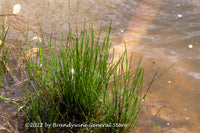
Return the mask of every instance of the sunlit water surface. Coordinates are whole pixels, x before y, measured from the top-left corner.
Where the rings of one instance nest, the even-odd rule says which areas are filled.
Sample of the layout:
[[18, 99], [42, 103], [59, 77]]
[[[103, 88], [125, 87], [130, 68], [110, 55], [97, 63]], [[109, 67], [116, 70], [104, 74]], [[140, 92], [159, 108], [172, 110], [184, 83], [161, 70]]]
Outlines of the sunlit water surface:
[[[27, 31], [27, 26], [29, 23], [28, 42], [32, 41], [35, 36], [47, 36], [51, 35], [61, 40], [62, 34], [66, 35], [68, 31], [68, 25], [70, 22], [72, 29], [83, 27], [84, 19], [93, 23], [97, 32], [102, 31], [102, 34], [105, 35], [109, 26], [110, 21], [112, 20], [112, 28], [111, 39], [112, 45], [116, 50], [115, 54], [118, 55], [122, 54], [125, 40], [129, 53], [134, 52], [136, 58], [143, 56], [143, 66], [145, 69], [145, 85], [149, 82], [157, 68], [160, 68], [160, 72], [164, 71], [169, 66], [176, 62], [178, 63], [167, 73], [154, 83], [148, 95], [139, 117], [138, 123], [136, 127], [136, 132], [140, 133], [158, 132], [158, 119], [160, 119], [161, 132], [166, 133], [200, 133], [200, 106], [199, 102], [200, 98], [200, 15], [200, 0], [111, 0], [79, 0], [75, 1], [59, 0], [31, 0], [27, 1], [21, 0], [0, 0], [0, 22], [4, 21], [6, 25], [10, 24], [10, 27], [7, 39], [10, 43], [16, 40], [24, 42]], [[16, 7], [19, 11], [13, 11], [18, 3], [21, 7]]]

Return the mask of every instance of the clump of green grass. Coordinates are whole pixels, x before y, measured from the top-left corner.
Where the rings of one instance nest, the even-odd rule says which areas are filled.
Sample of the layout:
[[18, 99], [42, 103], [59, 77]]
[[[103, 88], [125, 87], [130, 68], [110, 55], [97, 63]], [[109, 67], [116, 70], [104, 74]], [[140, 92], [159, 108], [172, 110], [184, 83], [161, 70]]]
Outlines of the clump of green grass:
[[[67, 130], [74, 132], [79, 130], [83, 131], [104, 132], [126, 132], [131, 130], [136, 124], [139, 112], [143, 103], [144, 97], [142, 97], [143, 79], [143, 74], [144, 70], [140, 67], [141, 59], [134, 74], [134, 78], [132, 78], [131, 65], [132, 57], [128, 62], [126, 51], [120, 58], [118, 62], [111, 62], [111, 64], [108, 68], [107, 62], [108, 62], [110, 47], [109, 38], [111, 27], [110, 25], [107, 37], [104, 39], [103, 44], [99, 44], [100, 34], [96, 39], [91, 26], [90, 33], [85, 29], [80, 33], [80, 38], [77, 31], [75, 40], [73, 40], [71, 30], [70, 31], [68, 36], [67, 45], [62, 45], [62, 46], [57, 53], [55, 48], [50, 48], [47, 55], [44, 54], [44, 50], [40, 43], [39, 54], [37, 61], [29, 59], [26, 60], [26, 64], [28, 69], [28, 77], [34, 81], [32, 85], [34, 91], [34, 95], [28, 95], [25, 87], [24, 90], [26, 99], [25, 101], [27, 105], [25, 109], [28, 117], [27, 121], [38, 123], [42, 122], [62, 124], [67, 123], [76, 124], [85, 124], [86, 127], [67, 128]], [[45, 131], [57, 130], [51, 126], [50, 128], [42, 128]], [[99, 127], [93, 127], [92, 124], [99, 124]]]
[[[143, 104], [143, 102], [150, 87], [155, 78], [156, 74], [154, 75], [153, 79], [144, 95], [142, 95], [143, 83], [143, 75], [144, 71], [141, 66], [141, 59], [139, 62], [137, 67], [133, 73], [131, 64], [132, 57], [128, 60], [126, 49], [117, 62], [113, 62], [114, 56], [114, 51], [109, 67], [108, 64], [109, 54], [111, 46], [109, 42], [109, 38], [111, 29], [111, 23], [107, 35], [101, 45], [100, 42], [100, 33], [96, 38], [94, 34], [92, 26], [90, 26], [89, 34], [85, 27], [79, 35], [77, 30], [75, 40], [72, 36], [72, 30], [70, 28], [66, 45], [63, 43], [59, 48], [55, 45], [51, 45], [52, 40], [49, 40], [49, 49], [47, 53], [43, 46], [43, 42], [38, 42], [38, 54], [36, 58], [27, 57], [24, 52], [24, 57], [27, 69], [24, 72], [24, 77], [28, 78], [31, 86], [27, 86], [25, 81], [23, 87], [23, 104], [20, 104], [6, 98], [0, 97], [5, 100], [15, 103], [23, 113], [27, 123], [33, 123], [28, 125], [28, 129], [37, 132], [52, 132], [64, 130], [70, 132], [101, 132], [105, 133], [122, 132], [129, 132], [134, 128], [137, 122], [139, 112]], [[64, 129], [57, 124], [67, 124], [61, 126], [65, 126]], [[49, 126], [44, 125], [49, 123]]]

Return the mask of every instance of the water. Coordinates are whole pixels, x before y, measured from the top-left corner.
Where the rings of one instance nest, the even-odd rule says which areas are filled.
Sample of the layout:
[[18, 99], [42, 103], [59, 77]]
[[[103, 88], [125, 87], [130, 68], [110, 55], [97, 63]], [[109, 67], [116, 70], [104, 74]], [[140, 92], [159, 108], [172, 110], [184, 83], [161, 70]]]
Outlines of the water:
[[[73, 29], [83, 27], [84, 19], [94, 24], [94, 28], [99, 32], [101, 29], [103, 36], [106, 33], [110, 22], [112, 20], [111, 42], [116, 51], [115, 54], [117, 55], [122, 53], [124, 46], [124, 41], [126, 41], [129, 53], [134, 52], [136, 57], [143, 56], [143, 66], [145, 69], [145, 83], [146, 85], [159, 66], [160, 70], [158, 74], [177, 61], [177, 64], [168, 72], [164, 76], [160, 77], [162, 80], [155, 81], [146, 100], [136, 127], [136, 132], [157, 132], [157, 120], [159, 116], [157, 112], [161, 108], [160, 122], [161, 132], [167, 133], [178, 132], [196, 133], [200, 132], [200, 114], [199, 116], [200, 107], [199, 103], [200, 85], [199, 81], [200, 77], [200, 37], [200, 4], [199, 0], [130, 0], [79, 0], [75, 1], [57, 0], [29, 0], [28, 2], [21, 0], [0, 0], [0, 16], [0, 22], [4, 20], [6, 25], [10, 24], [10, 29], [8, 35], [7, 41], [11, 43], [17, 41], [24, 42], [27, 29], [27, 25], [29, 22], [29, 32], [27, 40], [30, 41], [37, 36], [41, 37], [42, 35], [47, 36], [51, 34], [55, 37], [61, 40], [61, 33], [66, 34], [68, 31], [68, 22]], [[13, 6], [17, 4], [21, 5], [21, 11], [15, 15], [12, 15], [13, 11]]]

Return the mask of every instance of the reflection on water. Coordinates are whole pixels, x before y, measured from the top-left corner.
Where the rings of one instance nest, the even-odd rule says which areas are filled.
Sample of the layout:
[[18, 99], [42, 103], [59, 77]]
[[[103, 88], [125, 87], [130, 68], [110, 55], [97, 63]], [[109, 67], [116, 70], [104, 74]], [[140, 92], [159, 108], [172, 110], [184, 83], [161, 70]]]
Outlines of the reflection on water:
[[[199, 103], [200, 85], [199, 81], [200, 77], [200, 42], [199, 38], [200, 34], [200, 0], [178, 0], [174, 1], [170, 0], [112, 0], [108, 1], [104, 0], [79, 0], [75, 1], [59, 0], [31, 0], [27, 1], [19, 0], [1, 0], [0, 7], [0, 22], [4, 20], [6, 25], [10, 24], [10, 31], [8, 34], [8, 41], [12, 42], [17, 39], [24, 42], [28, 23], [29, 23], [29, 30], [28, 41], [32, 41], [34, 37], [51, 34], [61, 40], [61, 33], [68, 33], [68, 22], [73, 29], [83, 26], [84, 19], [89, 20], [94, 24], [94, 28], [98, 31], [102, 30], [104, 35], [112, 19], [112, 28], [111, 41], [116, 50], [115, 54], [121, 54], [123, 47], [123, 42], [126, 41], [129, 53], [134, 51], [136, 56], [143, 56], [143, 65], [145, 69], [145, 82], [148, 83], [153, 73], [159, 67], [162, 71], [175, 62], [178, 64], [160, 79], [156, 81], [150, 91], [140, 116], [136, 130], [138, 132], [157, 132], [157, 118], [159, 118], [157, 112], [161, 107], [161, 131], [165, 133], [196, 133], [200, 132], [200, 114], [199, 116], [200, 107]], [[15, 15], [8, 15], [13, 13], [14, 7], [17, 3], [21, 6], [20, 11]]]

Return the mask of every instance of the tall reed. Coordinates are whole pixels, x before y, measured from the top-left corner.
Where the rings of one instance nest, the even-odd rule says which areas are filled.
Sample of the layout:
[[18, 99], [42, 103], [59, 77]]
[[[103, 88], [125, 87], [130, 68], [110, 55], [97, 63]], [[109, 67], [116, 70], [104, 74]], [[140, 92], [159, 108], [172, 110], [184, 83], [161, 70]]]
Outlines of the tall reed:
[[0, 88], [2, 85], [2, 79], [3, 71], [5, 71], [6, 67], [7, 66], [5, 66], [8, 61], [8, 48], [7, 50], [4, 46], [5, 44], [5, 40], [8, 32], [9, 26], [6, 28], [5, 27], [4, 22], [2, 25], [2, 29], [0, 37]]

